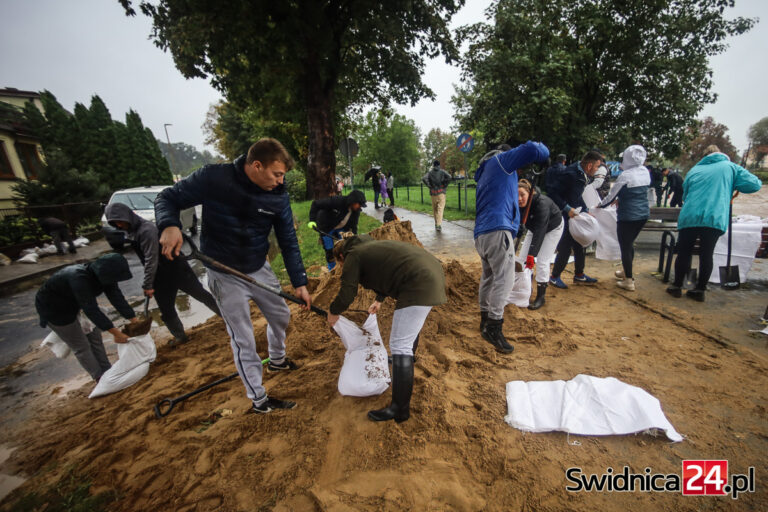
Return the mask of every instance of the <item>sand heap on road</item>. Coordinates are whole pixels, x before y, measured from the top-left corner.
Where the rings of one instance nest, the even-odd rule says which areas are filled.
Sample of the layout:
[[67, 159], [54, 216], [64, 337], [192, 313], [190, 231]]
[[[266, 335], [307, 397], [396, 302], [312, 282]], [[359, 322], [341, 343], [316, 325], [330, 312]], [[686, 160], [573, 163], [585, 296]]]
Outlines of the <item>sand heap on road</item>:
[[[564, 469], [578, 463], [596, 470], [636, 460], [640, 471], [648, 464], [659, 470], [680, 467], [668, 443], [645, 436], [584, 441], [584, 447], [568, 446], [565, 434], [524, 434], [504, 424], [505, 405], [504, 384], [511, 379], [536, 380], [571, 378], [585, 368], [600, 376], [611, 374], [589, 366], [607, 352], [605, 344], [593, 346], [594, 331], [568, 328], [554, 317], [509, 307], [504, 328], [518, 348], [512, 357], [499, 355], [478, 335], [477, 268], [470, 271], [457, 261], [445, 262], [448, 303], [433, 309], [423, 329], [416, 367], [411, 419], [404, 423], [373, 423], [366, 418], [366, 411], [389, 404], [390, 392], [371, 398], [340, 397], [336, 387], [345, 349], [322, 317], [291, 307], [293, 315], [287, 338], [288, 353], [301, 367], [296, 372], [265, 375], [265, 385], [272, 396], [297, 401], [296, 409], [262, 416], [249, 413], [250, 404], [239, 379], [219, 386], [180, 405], [165, 419], [155, 419], [151, 409], [159, 399], [180, 395], [234, 371], [228, 336], [220, 319], [213, 319], [191, 331], [190, 342], [173, 350], [162, 345], [147, 377], [124, 392], [91, 401], [87, 399], [88, 386], [62, 405], [42, 415], [32, 430], [21, 437], [14, 461], [29, 474], [39, 473], [16, 493], [57, 481], [68, 466], [93, 476], [94, 492], [115, 489], [119, 497], [110, 510], [519, 510], [593, 509], [617, 502], [620, 509], [643, 509], [642, 495], [598, 497], [565, 493]], [[339, 289], [339, 273], [330, 273], [314, 283], [314, 302], [325, 309]], [[406, 221], [377, 228], [371, 236], [419, 243]], [[388, 340], [394, 304], [386, 300], [378, 317], [383, 337]], [[253, 319], [260, 354], [266, 354], [265, 320], [254, 308]], [[630, 373], [627, 352], [605, 357], [604, 364]], [[351, 309], [366, 309], [374, 299], [374, 292], [361, 290]], [[696, 502], [676, 501], [671, 509], [696, 510]], [[352, 320], [363, 322], [365, 314], [351, 315]]]

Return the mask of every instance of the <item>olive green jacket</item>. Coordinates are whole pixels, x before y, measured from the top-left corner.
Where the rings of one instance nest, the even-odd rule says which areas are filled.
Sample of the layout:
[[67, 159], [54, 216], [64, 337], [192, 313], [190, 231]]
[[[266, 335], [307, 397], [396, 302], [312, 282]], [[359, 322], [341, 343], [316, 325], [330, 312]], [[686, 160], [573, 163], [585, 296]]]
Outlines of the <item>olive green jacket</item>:
[[343, 252], [344, 256], [341, 280], [341, 289], [330, 307], [331, 314], [339, 314], [346, 310], [356, 297], [359, 285], [375, 291], [379, 302], [386, 297], [392, 297], [397, 301], [396, 309], [412, 306], [433, 306], [442, 304], [447, 301], [445, 293], [445, 278], [442, 265], [434, 256], [422, 248], [405, 242], [387, 240], [377, 241], [366, 234], [347, 239]]

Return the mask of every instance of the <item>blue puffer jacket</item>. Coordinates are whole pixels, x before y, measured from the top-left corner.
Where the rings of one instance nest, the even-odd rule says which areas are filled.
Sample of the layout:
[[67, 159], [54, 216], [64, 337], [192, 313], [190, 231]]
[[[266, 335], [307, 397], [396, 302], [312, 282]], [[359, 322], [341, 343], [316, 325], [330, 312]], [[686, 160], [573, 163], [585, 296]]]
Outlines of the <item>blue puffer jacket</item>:
[[545, 160], [549, 155], [549, 150], [543, 143], [529, 141], [515, 148], [492, 156], [481, 163], [475, 174], [475, 179], [477, 183], [476, 198], [476, 217], [474, 233], [474, 237], [494, 231], [509, 230], [516, 237], [520, 222], [518, 203], [518, 182], [517, 169], [534, 162]]
[[[582, 197], [587, 181], [587, 177], [582, 168], [580, 162], [576, 162], [563, 169], [548, 185], [547, 194], [555, 203], [565, 216], [570, 209], [581, 207], [583, 212], [588, 210], [584, 202]], [[568, 219], [567, 214], [564, 218]]]
[[711, 227], [726, 233], [729, 217], [729, 205], [733, 192], [737, 190], [742, 193], [753, 193], [758, 191], [762, 184], [758, 178], [742, 167], [729, 161], [729, 157], [722, 153], [713, 153], [706, 156], [687, 173], [683, 186], [683, 206], [678, 217], [678, 229], [697, 227]]
[[155, 202], [156, 224], [160, 232], [171, 225], [181, 228], [179, 214], [181, 210], [197, 205], [203, 205], [202, 216], [201, 251], [219, 262], [246, 273], [256, 272], [264, 265], [269, 247], [268, 236], [273, 227], [283, 256], [286, 270], [294, 287], [307, 285], [307, 280], [293, 223], [293, 216], [285, 186], [280, 185], [271, 191], [265, 191], [252, 182], [244, 171], [245, 158], [244, 154], [232, 163], [205, 166], [170, 188], [161, 192]]

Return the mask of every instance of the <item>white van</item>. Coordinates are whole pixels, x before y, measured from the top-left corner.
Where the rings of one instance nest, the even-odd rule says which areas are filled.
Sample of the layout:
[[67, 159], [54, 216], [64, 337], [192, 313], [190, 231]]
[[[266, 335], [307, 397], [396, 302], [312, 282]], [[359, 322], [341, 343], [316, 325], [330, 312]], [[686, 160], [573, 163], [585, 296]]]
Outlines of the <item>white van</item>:
[[[158, 194], [165, 189], [170, 187], [170, 185], [156, 186], [139, 187], [115, 191], [107, 204], [120, 203], [126, 204], [138, 215], [148, 221], [155, 222], [154, 202]], [[125, 243], [125, 232], [117, 229], [108, 223], [105, 215], [102, 215], [101, 221], [104, 234], [107, 241], [113, 249], [120, 251]], [[193, 235], [197, 233], [197, 225], [198, 221], [194, 207], [181, 211], [182, 230], [188, 230]]]

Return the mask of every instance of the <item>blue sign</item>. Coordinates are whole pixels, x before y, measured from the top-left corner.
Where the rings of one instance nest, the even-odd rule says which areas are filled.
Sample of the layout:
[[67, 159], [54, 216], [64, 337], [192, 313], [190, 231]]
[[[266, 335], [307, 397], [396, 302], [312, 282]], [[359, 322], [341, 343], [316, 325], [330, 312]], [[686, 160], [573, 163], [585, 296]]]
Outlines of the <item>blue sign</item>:
[[470, 134], [466, 133], [462, 133], [457, 139], [456, 144], [457, 148], [462, 152], [467, 153], [471, 151], [474, 147], [474, 139]]

